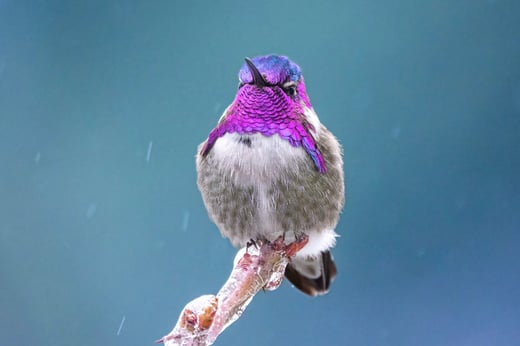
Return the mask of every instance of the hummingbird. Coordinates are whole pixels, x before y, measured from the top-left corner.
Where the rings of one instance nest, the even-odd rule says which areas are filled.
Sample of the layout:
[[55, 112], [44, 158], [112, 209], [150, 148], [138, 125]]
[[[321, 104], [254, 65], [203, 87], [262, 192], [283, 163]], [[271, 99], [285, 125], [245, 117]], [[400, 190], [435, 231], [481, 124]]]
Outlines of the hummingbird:
[[196, 157], [197, 183], [209, 216], [226, 238], [236, 247], [244, 247], [252, 240], [273, 241], [281, 236], [286, 241], [295, 241], [307, 235], [308, 243], [292, 257], [285, 271], [286, 278], [296, 287], [306, 294], [313, 296], [327, 293], [337, 271], [330, 250], [335, 244], [337, 235], [335, 231], [345, 200], [342, 148], [335, 136], [321, 123], [311, 104], [300, 67], [286, 56], [268, 55], [246, 59], [239, 72], [239, 83], [236, 95], [204, 142], [199, 145]]

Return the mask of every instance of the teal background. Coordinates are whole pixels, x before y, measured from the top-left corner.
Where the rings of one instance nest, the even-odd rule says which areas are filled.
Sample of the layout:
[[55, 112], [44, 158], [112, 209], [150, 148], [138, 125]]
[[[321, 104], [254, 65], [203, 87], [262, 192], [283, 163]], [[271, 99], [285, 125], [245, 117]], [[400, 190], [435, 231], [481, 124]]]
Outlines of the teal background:
[[520, 219], [520, 2], [512, 0], [408, 1], [192, 1], [30, 1], [0, 0], [0, 343], [4, 345], [148, 345], [171, 330], [184, 304], [199, 295], [216, 292], [228, 276], [235, 251], [209, 220], [197, 190], [194, 157], [198, 143], [203, 141], [235, 94], [238, 72], [244, 57], [271, 53], [286, 54], [302, 67], [311, 101], [321, 119], [343, 143], [347, 184], [347, 204], [336, 232], [341, 234], [334, 254], [340, 272], [328, 295], [309, 299], [285, 283], [276, 291], [258, 295], [239, 320], [220, 336], [216, 345], [520, 345], [520, 293], [519, 229]]

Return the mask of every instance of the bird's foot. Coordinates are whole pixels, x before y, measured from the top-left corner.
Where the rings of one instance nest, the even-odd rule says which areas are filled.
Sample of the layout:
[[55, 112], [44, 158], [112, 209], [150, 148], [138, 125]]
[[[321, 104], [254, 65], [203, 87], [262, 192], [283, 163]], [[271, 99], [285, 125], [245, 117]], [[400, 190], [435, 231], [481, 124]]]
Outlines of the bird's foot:
[[252, 246], [254, 246], [256, 250], [257, 249], [258, 249], [257, 241], [255, 241], [252, 237], [246, 244], [246, 252], [247, 254], [247, 250]]
[[283, 236], [278, 237], [271, 245], [273, 249], [278, 251], [283, 250], [286, 256], [290, 258], [292, 257], [305, 246], [309, 242], [309, 237], [305, 234], [301, 234], [303, 235], [297, 237], [294, 241], [288, 244], [284, 242], [285, 237]]

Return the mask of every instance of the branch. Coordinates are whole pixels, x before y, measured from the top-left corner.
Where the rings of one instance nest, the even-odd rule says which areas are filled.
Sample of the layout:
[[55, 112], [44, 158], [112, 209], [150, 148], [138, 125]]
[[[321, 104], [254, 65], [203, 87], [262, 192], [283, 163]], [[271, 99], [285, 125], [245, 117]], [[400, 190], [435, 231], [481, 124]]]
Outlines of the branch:
[[169, 346], [201, 346], [212, 345], [220, 333], [239, 318], [256, 293], [261, 290], [274, 290], [278, 288], [283, 280], [285, 269], [291, 257], [308, 243], [308, 236], [286, 245], [281, 236], [273, 242], [259, 241], [253, 246], [246, 247], [239, 250], [235, 258], [234, 267], [228, 279], [216, 296], [212, 295], [203, 295], [189, 302], [182, 311], [176, 324], [171, 332], [156, 342]]

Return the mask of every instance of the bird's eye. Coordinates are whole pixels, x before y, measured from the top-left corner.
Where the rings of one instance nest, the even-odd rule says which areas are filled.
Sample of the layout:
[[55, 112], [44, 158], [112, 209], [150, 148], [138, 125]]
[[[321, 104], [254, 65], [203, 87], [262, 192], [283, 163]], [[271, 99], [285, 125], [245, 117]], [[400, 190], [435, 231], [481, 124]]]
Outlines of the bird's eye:
[[287, 83], [283, 85], [283, 89], [287, 95], [292, 97], [296, 95], [297, 94], [297, 90], [296, 85], [295, 83]]

